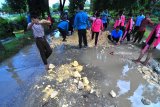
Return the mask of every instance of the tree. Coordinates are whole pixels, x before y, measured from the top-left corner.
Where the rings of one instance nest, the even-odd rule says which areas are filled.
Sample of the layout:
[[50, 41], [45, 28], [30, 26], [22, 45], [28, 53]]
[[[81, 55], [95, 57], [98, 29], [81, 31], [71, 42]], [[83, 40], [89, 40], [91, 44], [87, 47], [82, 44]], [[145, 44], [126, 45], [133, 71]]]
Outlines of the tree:
[[62, 15], [64, 8], [64, 7], [66, 0], [59, 0], [60, 4], [59, 7], [60, 5], [60, 11]]
[[77, 10], [79, 5], [83, 5], [84, 7], [84, 5], [86, 1], [87, 0], [69, 0], [70, 4], [69, 5], [69, 12], [70, 16], [72, 16], [76, 13], [76, 9]]
[[29, 9], [30, 14], [32, 15], [37, 14], [35, 15], [42, 16], [44, 19], [45, 15], [45, 12], [47, 12], [47, 13], [50, 17], [50, 11], [49, 4], [48, 0], [27, 0], [27, 2]]
[[9, 13], [13, 12], [11, 8], [9, 7], [7, 3], [3, 3], [1, 9], [0, 8], [1, 11]]
[[13, 12], [17, 12], [20, 13], [25, 12], [27, 8], [26, 4], [26, 0], [6, 0], [6, 4], [11, 8]]

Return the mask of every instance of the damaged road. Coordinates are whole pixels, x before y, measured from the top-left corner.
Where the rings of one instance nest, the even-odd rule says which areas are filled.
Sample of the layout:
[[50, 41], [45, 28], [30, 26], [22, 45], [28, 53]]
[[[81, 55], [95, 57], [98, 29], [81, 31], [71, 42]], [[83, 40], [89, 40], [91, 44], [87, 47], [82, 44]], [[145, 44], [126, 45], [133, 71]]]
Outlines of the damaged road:
[[[160, 82], [159, 84], [160, 76], [149, 66], [144, 67], [143, 65], [134, 63], [130, 60], [137, 58], [139, 49], [134, 46], [129, 44], [127, 45], [116, 46], [110, 45], [105, 42], [106, 36], [102, 37], [99, 44], [102, 44], [96, 48], [91, 44], [89, 44], [89, 48], [79, 50], [75, 44], [78, 42], [72, 44], [72, 40], [78, 40], [74, 35], [71, 39], [68, 39], [68, 43], [61, 43], [59, 38], [58, 40], [53, 39], [53, 44], [50, 45], [54, 47], [53, 53], [49, 59], [50, 64], [50, 71], [41, 73], [38, 77], [31, 76], [35, 79], [27, 86], [25, 86], [28, 83], [24, 83], [25, 88], [23, 87], [20, 93], [24, 93], [22, 94], [16, 95], [15, 99], [11, 102], [6, 102], [7, 104], [3, 107], [159, 107], [160, 105]], [[55, 43], [59, 40], [58, 44]]]

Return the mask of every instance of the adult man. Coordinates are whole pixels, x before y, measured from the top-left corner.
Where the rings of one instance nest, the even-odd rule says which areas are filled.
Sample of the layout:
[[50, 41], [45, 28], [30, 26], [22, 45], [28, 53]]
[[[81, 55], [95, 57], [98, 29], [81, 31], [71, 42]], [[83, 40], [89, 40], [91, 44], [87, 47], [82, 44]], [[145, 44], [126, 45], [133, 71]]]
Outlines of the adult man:
[[74, 28], [78, 30], [79, 43], [79, 47], [81, 50], [82, 46], [82, 38], [83, 40], [84, 46], [87, 47], [88, 46], [87, 41], [86, 33], [86, 29], [89, 28], [89, 24], [88, 17], [87, 13], [83, 11], [83, 8], [85, 8], [81, 5], [79, 5], [79, 12], [76, 14], [74, 22]]
[[120, 41], [122, 37], [123, 33], [123, 31], [119, 29], [121, 28], [118, 26], [117, 25], [116, 29], [112, 30], [111, 35], [108, 36], [108, 39], [112, 42], [114, 43], [115, 41], [117, 45], [120, 45]]
[[33, 33], [36, 43], [37, 47], [39, 50], [41, 57], [46, 68], [47, 71], [49, 67], [47, 60], [47, 58], [51, 55], [52, 51], [52, 50], [49, 45], [45, 38], [44, 30], [43, 25], [44, 24], [50, 25], [50, 22], [44, 20], [42, 21], [39, 20], [37, 16], [32, 16], [31, 18], [32, 22], [28, 24], [27, 30], [28, 29], [32, 29]]

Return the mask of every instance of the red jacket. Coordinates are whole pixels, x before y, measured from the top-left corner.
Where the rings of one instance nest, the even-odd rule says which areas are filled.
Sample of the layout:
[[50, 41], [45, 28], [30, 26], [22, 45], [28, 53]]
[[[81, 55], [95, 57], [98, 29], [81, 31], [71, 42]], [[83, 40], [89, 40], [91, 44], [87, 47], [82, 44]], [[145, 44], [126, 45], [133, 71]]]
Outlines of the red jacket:
[[151, 32], [147, 39], [146, 40], [146, 44], [148, 42], [153, 35], [153, 34], [155, 30], [156, 34], [157, 39], [153, 42], [153, 46], [156, 47], [160, 42], [160, 22]]
[[128, 23], [126, 25], [126, 31], [132, 30], [133, 26], [133, 19], [131, 18], [129, 18]]

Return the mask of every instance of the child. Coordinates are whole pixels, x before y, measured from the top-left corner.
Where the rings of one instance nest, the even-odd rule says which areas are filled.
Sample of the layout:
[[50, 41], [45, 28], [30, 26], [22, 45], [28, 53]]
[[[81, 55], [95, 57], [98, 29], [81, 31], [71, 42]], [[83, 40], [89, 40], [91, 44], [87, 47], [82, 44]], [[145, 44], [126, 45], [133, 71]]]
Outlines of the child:
[[101, 19], [100, 18], [100, 13], [96, 13], [96, 18], [93, 22], [91, 30], [92, 30], [92, 41], [94, 38], [94, 34], [96, 34], [95, 41], [95, 46], [97, 46], [97, 44], [99, 33], [102, 29], [103, 31], [103, 23]]
[[114, 29], [116, 29], [118, 25], [119, 27], [121, 22], [121, 21], [118, 14], [117, 13], [116, 18], [114, 25]]
[[115, 41], [117, 45], [120, 45], [120, 41], [123, 34], [123, 32], [124, 31], [120, 30], [120, 26], [117, 26], [116, 29], [112, 30], [111, 35], [108, 36], [108, 39], [112, 42], [114, 43]]
[[129, 14], [128, 17], [129, 15], [128, 24], [127, 22], [125, 32], [122, 39], [123, 42], [126, 37], [127, 37], [127, 40], [129, 43], [130, 39], [130, 34], [132, 30], [133, 26], [133, 22], [132, 15], [130, 12]]
[[124, 34], [125, 29], [124, 24], [125, 26], [125, 16], [123, 11], [122, 9], [119, 13], [121, 22], [120, 24], [120, 28], [123, 32]]
[[[160, 43], [160, 23], [152, 30], [152, 31], [146, 40], [146, 45], [142, 48], [139, 58], [137, 60], [133, 60], [136, 62], [140, 62], [140, 61], [144, 55], [144, 54], [148, 52], [147, 57], [145, 61], [143, 63], [145, 66], [147, 64], [152, 54], [153, 53], [151, 53], [154, 48]], [[160, 21], [160, 17], [159, 20]]]
[[62, 20], [58, 25], [59, 32], [60, 32], [63, 38], [63, 40], [61, 41], [66, 42], [66, 37], [68, 33], [69, 23], [67, 20], [67, 17], [63, 17]]

